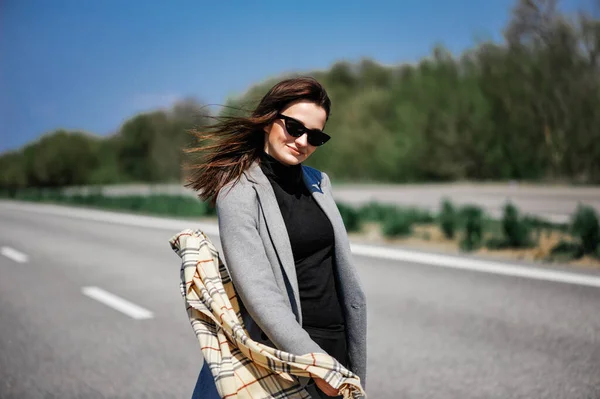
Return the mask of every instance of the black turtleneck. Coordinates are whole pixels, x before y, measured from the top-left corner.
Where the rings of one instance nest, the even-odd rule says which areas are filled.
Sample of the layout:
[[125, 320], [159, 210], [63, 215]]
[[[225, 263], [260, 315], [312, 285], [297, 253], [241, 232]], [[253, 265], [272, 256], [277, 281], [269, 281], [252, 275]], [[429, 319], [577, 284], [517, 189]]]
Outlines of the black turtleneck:
[[314, 199], [304, 182], [301, 164], [295, 165], [285, 165], [270, 155], [263, 152], [260, 158], [260, 167], [271, 183], [281, 211], [288, 233], [295, 263], [303, 320], [303, 327], [316, 342], [331, 355], [337, 358], [342, 364], [346, 364], [346, 346], [344, 318], [337, 291], [334, 267], [334, 235], [333, 228], [327, 216]]

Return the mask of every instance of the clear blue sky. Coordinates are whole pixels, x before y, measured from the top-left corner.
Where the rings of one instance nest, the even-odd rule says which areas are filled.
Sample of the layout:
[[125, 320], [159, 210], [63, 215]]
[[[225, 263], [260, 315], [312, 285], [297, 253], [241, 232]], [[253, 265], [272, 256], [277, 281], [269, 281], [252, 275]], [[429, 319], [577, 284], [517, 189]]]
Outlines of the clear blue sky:
[[288, 1], [115, 0], [0, 0], [0, 152], [20, 147], [43, 134], [58, 128], [76, 129], [103, 135], [116, 132], [124, 121], [139, 112], [170, 104], [178, 98], [192, 96], [203, 102], [222, 104], [229, 95], [242, 93], [249, 87], [269, 77], [291, 71], [307, 71], [327, 68], [337, 60], [357, 61], [364, 56], [386, 64], [411, 62], [429, 54], [434, 43], [441, 43], [455, 53], [472, 46], [478, 37], [500, 40], [513, 0], [418, 0], [360, 1], [344, 0]]

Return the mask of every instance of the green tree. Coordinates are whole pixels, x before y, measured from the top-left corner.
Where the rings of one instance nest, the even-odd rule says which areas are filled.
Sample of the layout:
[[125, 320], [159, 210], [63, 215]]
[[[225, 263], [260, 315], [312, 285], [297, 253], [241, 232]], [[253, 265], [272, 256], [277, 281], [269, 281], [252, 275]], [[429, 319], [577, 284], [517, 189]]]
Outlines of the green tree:
[[98, 138], [79, 132], [69, 132], [62, 130], [58, 130], [25, 147], [23, 151], [23, 158], [26, 181], [28, 186], [52, 187], [87, 184], [93, 171], [100, 164], [95, 151]]
[[[600, 7], [571, 15], [562, 12], [556, 0], [517, 0], [504, 31], [505, 42], [483, 42], [460, 54], [453, 54], [441, 44], [434, 45], [430, 55], [412, 64], [386, 66], [366, 57], [356, 62], [338, 61], [327, 70], [309, 72], [325, 86], [333, 102], [332, 114], [325, 128], [333, 139], [308, 160], [309, 165], [326, 170], [335, 179], [397, 182], [471, 180], [566, 180], [585, 183], [600, 183], [600, 70]], [[207, 123], [211, 114], [194, 99], [185, 99], [169, 109], [135, 115], [125, 123], [116, 135], [94, 142], [81, 150], [90, 156], [80, 169], [84, 178], [75, 173], [63, 175], [48, 163], [60, 165], [76, 155], [61, 156], [53, 153], [59, 147], [70, 154], [66, 145], [33, 143], [11, 162], [21, 164], [26, 184], [51, 185], [83, 180], [99, 183], [122, 181], [177, 181], [182, 179], [183, 147], [194, 143], [186, 129]], [[270, 78], [229, 99], [218, 115], [247, 114], [276, 81], [298, 74], [288, 74]], [[3, 181], [24, 181], [17, 167]], [[93, 159], [101, 159], [95, 167]]]
[[178, 181], [182, 179], [182, 167], [185, 156], [183, 149], [193, 143], [193, 136], [188, 132], [191, 128], [201, 126], [206, 123], [207, 111], [196, 102], [191, 99], [177, 104], [170, 110], [140, 114], [125, 122], [116, 138], [116, 144], [119, 169], [127, 179], [135, 181], [155, 182]]
[[27, 183], [23, 153], [19, 151], [12, 151], [0, 156], [0, 189], [7, 190], [13, 192], [18, 189], [25, 187]]

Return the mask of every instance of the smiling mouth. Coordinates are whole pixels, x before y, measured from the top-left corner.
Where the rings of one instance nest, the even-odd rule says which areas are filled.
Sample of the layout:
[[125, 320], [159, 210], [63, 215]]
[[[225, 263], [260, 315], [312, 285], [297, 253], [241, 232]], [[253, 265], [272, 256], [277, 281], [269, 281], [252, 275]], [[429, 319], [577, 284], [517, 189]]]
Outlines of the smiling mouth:
[[287, 148], [289, 148], [293, 151], [300, 155], [302, 154], [301, 152], [292, 147], [287, 146], [289, 147]]

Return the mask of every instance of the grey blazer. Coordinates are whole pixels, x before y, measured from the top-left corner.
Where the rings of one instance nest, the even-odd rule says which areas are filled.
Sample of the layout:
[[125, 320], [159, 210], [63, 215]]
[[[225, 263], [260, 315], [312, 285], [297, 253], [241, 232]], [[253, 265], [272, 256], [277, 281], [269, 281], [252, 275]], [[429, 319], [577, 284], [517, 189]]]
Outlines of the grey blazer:
[[[300, 355], [312, 352], [324, 352], [309, 336], [303, 328], [298, 286], [292, 250], [284, 221], [272, 187], [257, 162], [245, 171], [238, 182], [231, 182], [220, 190], [216, 203], [222, 249], [222, 258], [230, 274], [241, 303], [242, 317], [249, 334], [252, 339], [291, 353]], [[366, 340], [367, 324], [366, 299], [356, 270], [353, 265], [349, 242], [344, 224], [332, 195], [329, 178], [324, 172], [302, 165], [304, 182], [331, 222], [334, 231], [336, 276], [346, 323], [350, 369], [360, 377], [364, 389], [366, 381]], [[308, 381], [301, 378], [303, 385]]]
[[[243, 321], [251, 339], [291, 353], [300, 355], [312, 352], [324, 352], [310, 337], [302, 327], [302, 315], [295, 264], [287, 230], [272, 185], [256, 162], [245, 171], [238, 182], [231, 182], [221, 189], [217, 197], [217, 211], [222, 250], [222, 259], [229, 272], [239, 299]], [[345, 227], [332, 195], [329, 176], [315, 169], [302, 165], [304, 182], [331, 222], [335, 239], [335, 258], [337, 283], [346, 320], [350, 369], [359, 376], [365, 389], [367, 362], [367, 311], [365, 297], [357, 272], [352, 263], [352, 256]], [[205, 362], [196, 384], [192, 398], [219, 398], [211, 375]], [[312, 397], [320, 397], [314, 392], [315, 386], [308, 386], [308, 390]], [[309, 380], [302, 378], [299, 382], [305, 386]]]

